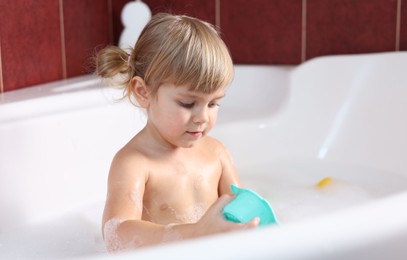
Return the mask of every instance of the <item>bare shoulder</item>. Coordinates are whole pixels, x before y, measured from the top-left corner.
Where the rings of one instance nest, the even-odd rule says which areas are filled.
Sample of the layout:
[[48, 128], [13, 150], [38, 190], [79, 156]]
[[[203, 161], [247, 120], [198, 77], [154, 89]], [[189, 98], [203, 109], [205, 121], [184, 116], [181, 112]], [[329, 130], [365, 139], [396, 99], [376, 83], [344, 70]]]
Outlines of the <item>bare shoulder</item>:
[[221, 153], [227, 150], [223, 143], [216, 139], [212, 137], [208, 136], [206, 136], [205, 139], [205, 149], [209, 149], [212, 151], [219, 152]]
[[122, 220], [129, 219], [141, 219], [142, 209], [142, 200], [145, 188], [145, 185], [148, 180], [148, 161], [145, 155], [130, 141], [128, 144], [118, 151], [113, 160], [111, 166], [108, 179], [108, 194], [105, 205], [104, 216], [104, 223], [108, 220], [113, 218]]
[[137, 149], [137, 147], [130, 143], [129, 143], [116, 153], [115, 157], [113, 159], [111, 166], [109, 177], [109, 181], [116, 179], [116, 178], [121, 179], [130, 179], [147, 177], [148, 159], [144, 154]]
[[206, 149], [207, 149], [216, 155], [221, 160], [222, 164], [227, 163], [231, 163], [232, 158], [228, 150], [224, 144], [218, 140], [212, 137], [207, 136], [206, 143]]

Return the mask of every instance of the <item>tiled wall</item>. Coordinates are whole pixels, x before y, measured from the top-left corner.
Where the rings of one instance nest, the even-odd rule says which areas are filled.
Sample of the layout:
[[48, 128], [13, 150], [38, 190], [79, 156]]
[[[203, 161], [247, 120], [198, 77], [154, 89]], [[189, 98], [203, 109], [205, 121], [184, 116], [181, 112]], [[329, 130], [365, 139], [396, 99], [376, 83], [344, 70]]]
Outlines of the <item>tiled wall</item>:
[[0, 44], [1, 66], [0, 91], [6, 91], [21, 88], [36, 84], [58, 80], [83, 74], [88, 72], [89, 60], [96, 46], [105, 45], [111, 41], [109, 30], [111, 21], [108, 0], [0, 0]]
[[[216, 0], [144, 0], [155, 14], [161, 11], [187, 14], [201, 18], [219, 26], [230, 49], [235, 63], [246, 64], [298, 64], [308, 59], [322, 55], [364, 53], [407, 50], [407, 0]], [[8, 91], [92, 72], [91, 59], [98, 49], [110, 43], [117, 43], [121, 30], [120, 11], [129, 0], [0, 0], [0, 92]]]

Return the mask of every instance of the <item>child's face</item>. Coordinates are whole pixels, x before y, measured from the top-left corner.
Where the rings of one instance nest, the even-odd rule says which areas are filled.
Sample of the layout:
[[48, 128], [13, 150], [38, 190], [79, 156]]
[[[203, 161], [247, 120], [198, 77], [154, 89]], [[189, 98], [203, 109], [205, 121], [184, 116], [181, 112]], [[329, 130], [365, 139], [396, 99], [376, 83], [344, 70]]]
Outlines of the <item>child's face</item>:
[[186, 86], [176, 86], [172, 84], [163, 84], [158, 90], [155, 96], [150, 97], [149, 104], [147, 109], [148, 113], [149, 126], [155, 132], [156, 136], [160, 141], [175, 147], [191, 147], [209, 132], [213, 127], [216, 121], [219, 107], [219, 100], [224, 97], [225, 93], [226, 87], [219, 88], [215, 93], [207, 94], [199, 92], [191, 91]]

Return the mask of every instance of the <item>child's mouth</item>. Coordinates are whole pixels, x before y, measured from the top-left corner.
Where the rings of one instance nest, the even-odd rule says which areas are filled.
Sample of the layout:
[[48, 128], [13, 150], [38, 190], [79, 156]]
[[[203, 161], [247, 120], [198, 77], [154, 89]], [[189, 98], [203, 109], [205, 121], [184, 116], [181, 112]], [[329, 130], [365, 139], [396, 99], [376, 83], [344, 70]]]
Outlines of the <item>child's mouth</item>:
[[203, 132], [201, 131], [189, 131], [185, 132], [189, 135], [190, 135], [194, 137], [198, 137], [202, 136]]

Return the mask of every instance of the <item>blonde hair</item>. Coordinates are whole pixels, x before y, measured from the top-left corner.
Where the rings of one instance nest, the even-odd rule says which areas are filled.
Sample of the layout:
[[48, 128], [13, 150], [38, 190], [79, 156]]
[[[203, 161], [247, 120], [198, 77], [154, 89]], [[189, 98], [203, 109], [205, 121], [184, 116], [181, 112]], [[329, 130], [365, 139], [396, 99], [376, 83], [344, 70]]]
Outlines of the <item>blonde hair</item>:
[[99, 52], [96, 58], [96, 73], [104, 78], [112, 78], [121, 73], [123, 78], [116, 83], [122, 84], [126, 96], [131, 97], [132, 79], [137, 76], [141, 77], [146, 84], [150, 93], [154, 95], [162, 84], [171, 83], [177, 86], [187, 86], [192, 90], [207, 93], [211, 93], [231, 83], [233, 76], [233, 63], [228, 50], [215, 28], [210, 24], [195, 18], [182, 15], [174, 15], [162, 13], [153, 16], [151, 20], [143, 30], [134, 48], [130, 54], [115, 46], [109, 46]]

